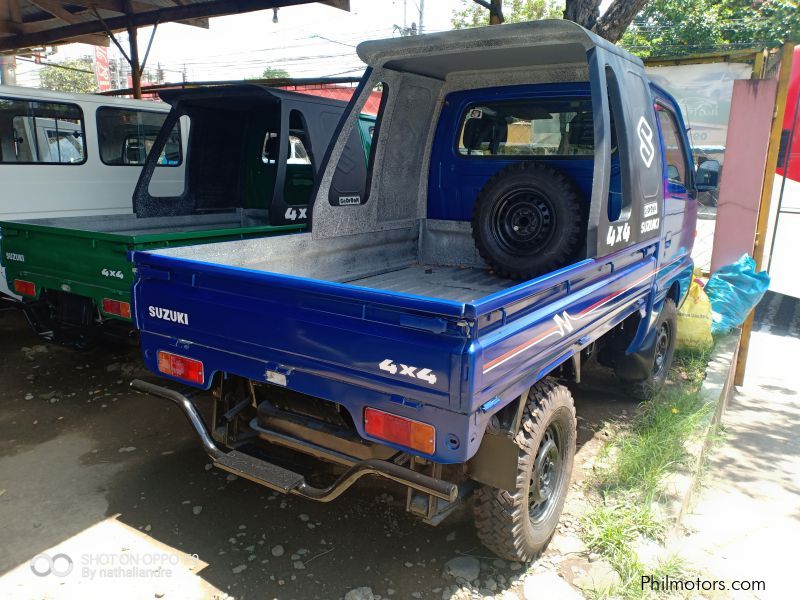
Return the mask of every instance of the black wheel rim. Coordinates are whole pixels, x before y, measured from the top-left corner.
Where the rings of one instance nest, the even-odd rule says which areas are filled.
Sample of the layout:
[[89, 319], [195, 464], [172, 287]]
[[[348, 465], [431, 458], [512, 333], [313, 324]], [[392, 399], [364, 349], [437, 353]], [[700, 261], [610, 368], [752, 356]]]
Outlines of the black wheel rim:
[[554, 235], [556, 224], [555, 210], [550, 200], [545, 196], [533, 188], [518, 188], [505, 194], [493, 207], [491, 217], [491, 232], [495, 240], [508, 254], [526, 256], [536, 254], [547, 248]]
[[668, 355], [671, 341], [671, 329], [668, 322], [663, 322], [660, 327], [657, 334], [653, 369], [653, 373], [657, 378], [666, 371]]
[[564, 474], [564, 467], [565, 437], [562, 429], [557, 423], [553, 422], [548, 427], [538, 449], [534, 462], [529, 489], [529, 515], [533, 523], [538, 523], [548, 519], [556, 508]]

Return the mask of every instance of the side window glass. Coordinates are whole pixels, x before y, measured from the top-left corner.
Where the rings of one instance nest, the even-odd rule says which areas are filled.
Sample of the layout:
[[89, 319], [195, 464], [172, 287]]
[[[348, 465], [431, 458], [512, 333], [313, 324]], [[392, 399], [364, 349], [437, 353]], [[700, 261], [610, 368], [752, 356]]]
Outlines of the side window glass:
[[309, 203], [314, 186], [314, 171], [309, 150], [310, 145], [305, 118], [299, 110], [295, 109], [290, 111], [289, 118], [288, 155], [285, 173], [283, 195], [287, 205], [304, 205]]
[[361, 119], [359, 119], [348, 140], [345, 149], [337, 163], [329, 191], [328, 200], [331, 206], [361, 205], [368, 201], [371, 184], [373, 163], [377, 145], [375, 136], [380, 137], [380, 122], [389, 92], [388, 86], [382, 82], [373, 88], [362, 110], [362, 114], [376, 117], [374, 123], [370, 123], [369, 139], [364, 138], [359, 130]]
[[665, 154], [666, 170], [666, 176], [670, 182], [686, 186], [688, 185], [687, 172], [687, 156], [676, 118], [670, 110], [661, 105], [657, 105], [657, 113], [662, 134]]
[[462, 118], [457, 148], [459, 155], [474, 157], [511, 156], [519, 157], [534, 156], [591, 156], [594, 148], [592, 115], [590, 100], [576, 99], [539, 99], [490, 102], [468, 106]]
[[272, 165], [277, 164], [279, 153], [279, 134], [276, 132], [267, 131], [265, 135], [262, 150], [262, 163]]
[[[100, 107], [97, 111], [98, 139], [101, 160], [104, 164], [112, 166], [142, 166], [168, 114], [164, 113], [107, 107]], [[180, 126], [176, 124], [158, 161], [157, 166], [178, 167], [182, 162]]]
[[81, 110], [77, 105], [0, 98], [0, 162], [23, 164], [54, 164], [75, 165], [82, 164], [86, 159], [84, 120]]

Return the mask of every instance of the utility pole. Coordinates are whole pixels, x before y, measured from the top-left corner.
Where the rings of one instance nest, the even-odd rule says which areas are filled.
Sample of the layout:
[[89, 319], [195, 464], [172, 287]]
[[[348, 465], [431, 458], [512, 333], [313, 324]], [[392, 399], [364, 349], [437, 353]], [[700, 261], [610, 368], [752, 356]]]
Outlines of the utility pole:
[[424, 32], [423, 22], [424, 16], [424, 8], [425, 4], [424, 0], [419, 0], [419, 11], [418, 30], [418, 34], [423, 34]]
[[4, 85], [16, 85], [16, 59], [14, 55], [0, 55], [0, 83]]

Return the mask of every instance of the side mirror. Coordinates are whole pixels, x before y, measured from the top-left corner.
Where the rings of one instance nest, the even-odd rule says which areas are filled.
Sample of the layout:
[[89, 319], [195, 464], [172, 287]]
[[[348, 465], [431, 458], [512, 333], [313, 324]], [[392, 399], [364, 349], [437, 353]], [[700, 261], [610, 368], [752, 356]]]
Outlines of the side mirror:
[[698, 191], [711, 191], [716, 190], [719, 186], [720, 164], [717, 160], [709, 159], [698, 166], [696, 172], [696, 187]]

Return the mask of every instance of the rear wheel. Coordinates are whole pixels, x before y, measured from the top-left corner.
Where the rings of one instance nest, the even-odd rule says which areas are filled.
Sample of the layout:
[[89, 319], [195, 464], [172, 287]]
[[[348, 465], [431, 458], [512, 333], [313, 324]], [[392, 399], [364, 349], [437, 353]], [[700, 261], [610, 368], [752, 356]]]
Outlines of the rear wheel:
[[515, 438], [515, 442], [519, 448], [516, 487], [513, 492], [482, 485], [475, 491], [474, 516], [478, 535], [484, 545], [498, 556], [515, 561], [529, 561], [537, 558], [546, 547], [555, 531], [569, 487], [576, 444], [576, 422], [574, 404], [570, 392], [549, 377], [536, 384], [530, 389], [520, 429]]

